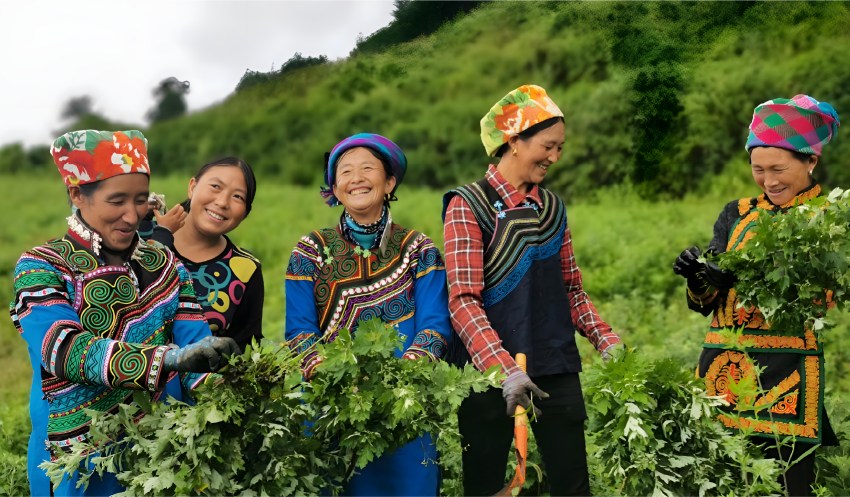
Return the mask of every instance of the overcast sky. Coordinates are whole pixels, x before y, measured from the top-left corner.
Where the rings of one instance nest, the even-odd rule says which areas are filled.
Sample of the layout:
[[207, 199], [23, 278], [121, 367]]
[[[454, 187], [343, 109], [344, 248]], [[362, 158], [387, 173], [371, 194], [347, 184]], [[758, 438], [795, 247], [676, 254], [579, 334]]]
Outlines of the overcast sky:
[[0, 145], [20, 141], [27, 145], [50, 143], [63, 123], [59, 115], [70, 97], [90, 94], [96, 111], [115, 121], [145, 124], [144, 115], [155, 104], [151, 91], [163, 79], [173, 76], [192, 84], [187, 99], [190, 112], [222, 100], [231, 93], [246, 69], [261, 71], [276, 69], [296, 52], [306, 56], [326, 55], [332, 60], [348, 56], [359, 34], [368, 35], [388, 24], [392, 20], [393, 0], [311, 0], [295, 1], [273, 0], [0, 0]]

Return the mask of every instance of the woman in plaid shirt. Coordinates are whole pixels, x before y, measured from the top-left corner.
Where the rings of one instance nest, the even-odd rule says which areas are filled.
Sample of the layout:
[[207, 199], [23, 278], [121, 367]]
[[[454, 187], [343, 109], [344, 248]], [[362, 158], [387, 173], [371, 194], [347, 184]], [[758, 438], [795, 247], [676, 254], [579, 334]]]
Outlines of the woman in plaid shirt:
[[[546, 412], [531, 423], [547, 472], [551, 495], [590, 495], [583, 428], [586, 415], [578, 374], [582, 368], [574, 336], [576, 329], [607, 358], [621, 340], [601, 318], [582, 287], [581, 274], [576, 264], [563, 200], [539, 186], [550, 166], [560, 158], [565, 132], [563, 114], [540, 86], [524, 85], [508, 93], [481, 120], [481, 135], [487, 154], [498, 159], [490, 165], [483, 180], [451, 190], [444, 198], [444, 235], [451, 318], [459, 339], [453, 355], [456, 362], [472, 362], [480, 371], [496, 365], [506, 374], [502, 389], [470, 394], [458, 412], [463, 447], [464, 494], [469, 495], [492, 495], [502, 488], [513, 432], [513, 415], [517, 406], [529, 407], [531, 393], [536, 397], [535, 413]], [[513, 356], [523, 352], [528, 358], [527, 374], [518, 367]]]

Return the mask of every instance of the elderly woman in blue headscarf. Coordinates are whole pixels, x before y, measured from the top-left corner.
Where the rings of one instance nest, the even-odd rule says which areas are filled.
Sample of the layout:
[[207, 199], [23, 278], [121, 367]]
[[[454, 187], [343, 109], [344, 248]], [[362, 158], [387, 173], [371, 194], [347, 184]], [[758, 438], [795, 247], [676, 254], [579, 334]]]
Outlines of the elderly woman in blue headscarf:
[[[396, 355], [406, 359], [437, 360], [445, 354], [450, 336], [450, 324], [444, 263], [437, 247], [426, 235], [393, 223], [389, 205], [406, 172], [407, 160], [401, 149], [390, 140], [377, 134], [359, 133], [340, 141], [326, 157], [323, 196], [329, 206], [344, 206], [336, 226], [319, 229], [301, 238], [292, 252], [286, 275], [286, 340], [294, 347], [304, 351], [320, 340], [327, 342], [334, 340], [341, 328], [356, 334], [359, 322], [375, 317], [395, 326], [404, 343]], [[344, 495], [437, 495], [439, 478], [435, 447], [429, 435], [424, 436], [377, 458], [351, 479], [343, 491]], [[303, 375], [309, 379], [322, 358], [313, 352], [304, 358]]]

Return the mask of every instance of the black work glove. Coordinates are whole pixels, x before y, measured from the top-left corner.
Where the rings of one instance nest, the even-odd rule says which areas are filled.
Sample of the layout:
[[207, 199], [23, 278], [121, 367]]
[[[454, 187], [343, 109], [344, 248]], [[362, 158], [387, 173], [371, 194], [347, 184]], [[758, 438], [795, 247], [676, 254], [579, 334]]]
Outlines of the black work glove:
[[701, 255], [700, 248], [693, 246], [682, 252], [676, 259], [673, 265], [673, 272], [690, 280], [694, 278], [704, 267], [703, 263], [699, 262], [698, 259]]
[[[550, 396], [534, 384], [526, 373], [522, 371], [516, 371], [508, 376], [502, 384], [503, 396], [507, 404], [507, 415], [511, 417], [515, 415], [516, 407], [519, 405], [527, 409], [531, 403], [529, 391], [535, 395], [544, 399]], [[534, 415], [539, 416], [541, 412], [536, 406], [534, 409]]]
[[[731, 288], [737, 280], [734, 274], [729, 271], [722, 269], [712, 261], [698, 262], [702, 254], [698, 247], [694, 246], [682, 252], [677, 258], [673, 265], [673, 272], [686, 278], [691, 288], [704, 288], [708, 284], [718, 289], [723, 290]], [[713, 252], [707, 252], [708, 255]]]
[[218, 337], [208, 336], [197, 342], [181, 348], [171, 348], [166, 352], [163, 362], [163, 367], [167, 373], [171, 371], [203, 373], [216, 371], [226, 364], [228, 355], [239, 353], [239, 347], [231, 337]]
[[713, 262], [705, 261], [703, 271], [699, 273], [700, 277], [709, 284], [718, 289], [725, 290], [733, 287], [737, 280], [736, 276], [732, 272], [723, 269]]

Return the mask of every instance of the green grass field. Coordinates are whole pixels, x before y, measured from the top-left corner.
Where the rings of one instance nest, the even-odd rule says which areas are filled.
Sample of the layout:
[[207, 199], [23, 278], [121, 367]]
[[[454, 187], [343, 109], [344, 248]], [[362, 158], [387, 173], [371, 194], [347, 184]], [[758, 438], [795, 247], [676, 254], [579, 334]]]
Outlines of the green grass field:
[[[566, 198], [577, 259], [584, 276], [585, 287], [602, 315], [632, 348], [653, 358], [672, 357], [688, 367], [694, 367], [708, 319], [686, 309], [683, 281], [672, 273], [671, 264], [681, 250], [692, 244], [707, 245], [714, 221], [725, 202], [743, 195], [755, 193], [755, 187], [739, 181], [729, 181], [724, 187], [701, 195], [663, 202], [648, 202], [626, 189], [603, 191], [592, 200], [574, 205]], [[285, 313], [283, 289], [284, 273], [289, 254], [298, 238], [311, 230], [336, 223], [341, 210], [326, 207], [315, 188], [294, 187], [261, 178], [252, 214], [232, 235], [234, 242], [252, 251], [263, 263], [266, 288], [264, 335], [272, 340], [282, 340]], [[69, 211], [58, 174], [43, 177], [1, 176], [0, 208], [8, 214], [0, 238], [0, 296], [7, 304], [12, 298], [11, 275], [20, 252], [64, 232]], [[24, 343], [7, 319], [0, 319], [0, 400], [3, 431], [22, 440], [28, 431], [26, 409], [30, 371]], [[392, 206], [395, 221], [426, 233], [442, 248], [441, 193], [402, 185], [398, 192], [399, 201]], [[836, 315], [839, 325], [827, 338], [827, 393], [830, 405], [850, 393], [848, 315]], [[184, 200], [187, 180], [173, 178], [154, 178], [151, 189], [165, 194], [169, 205]], [[584, 339], [580, 347], [587, 362], [592, 352]], [[6, 443], [7, 451], [23, 451], [25, 445]]]

